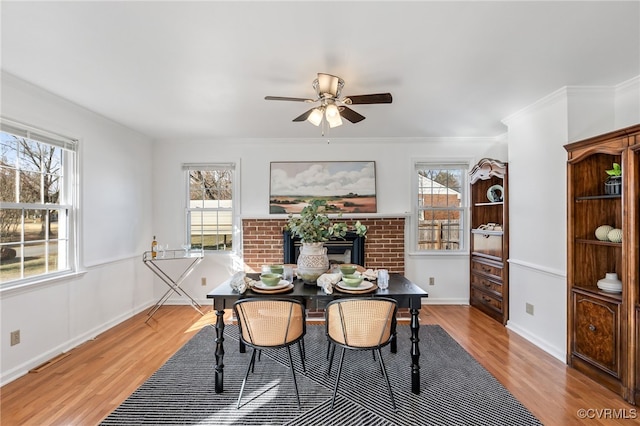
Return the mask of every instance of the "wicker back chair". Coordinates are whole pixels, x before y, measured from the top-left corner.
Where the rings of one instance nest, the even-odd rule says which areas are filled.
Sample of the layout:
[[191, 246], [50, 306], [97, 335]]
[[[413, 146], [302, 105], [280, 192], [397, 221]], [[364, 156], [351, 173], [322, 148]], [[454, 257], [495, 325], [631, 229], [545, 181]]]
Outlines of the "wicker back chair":
[[290, 346], [297, 343], [304, 371], [306, 371], [301, 341], [306, 333], [305, 306], [300, 301], [288, 299], [271, 299], [259, 298], [253, 299], [249, 298], [237, 301], [233, 306], [234, 311], [238, 321], [241, 342], [254, 349], [244, 378], [237, 403], [237, 408], [239, 408], [245, 385], [250, 371], [254, 372], [256, 352], [264, 350], [286, 347], [299, 409], [300, 401], [291, 352]]
[[381, 348], [389, 344], [394, 336], [396, 324], [397, 302], [391, 299], [383, 298], [346, 298], [332, 301], [326, 306], [325, 315], [326, 334], [329, 342], [333, 347], [330, 358], [329, 367], [330, 374], [336, 345], [342, 347], [336, 381], [334, 388], [333, 398], [331, 406], [333, 409], [339, 383], [346, 349], [353, 350], [372, 350], [377, 356], [387, 386], [393, 409], [396, 411], [396, 407], [390, 383], [382, 357]]

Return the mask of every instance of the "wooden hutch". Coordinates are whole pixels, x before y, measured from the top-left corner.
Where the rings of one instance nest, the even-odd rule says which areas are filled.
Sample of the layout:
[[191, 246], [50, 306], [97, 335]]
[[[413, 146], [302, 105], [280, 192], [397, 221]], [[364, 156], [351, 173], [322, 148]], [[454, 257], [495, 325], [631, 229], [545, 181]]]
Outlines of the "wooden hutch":
[[[631, 403], [640, 404], [640, 352], [638, 348], [640, 337], [639, 267], [640, 187], [640, 124], [566, 145], [568, 154], [567, 173], [567, 288], [567, 325], [567, 364], [618, 394]], [[619, 191], [605, 191], [606, 170], [613, 169], [613, 163], [621, 164], [622, 171], [622, 185]], [[598, 281], [615, 272], [623, 285], [620, 292], [603, 291], [598, 286]], [[604, 224], [622, 231], [621, 243], [618, 236], [596, 236], [595, 231]]]
[[479, 161], [470, 172], [471, 231], [470, 248], [471, 255], [470, 264], [470, 304], [503, 324], [507, 322], [509, 313], [508, 258], [509, 249], [508, 198], [508, 181], [507, 164], [496, 160], [486, 158]]

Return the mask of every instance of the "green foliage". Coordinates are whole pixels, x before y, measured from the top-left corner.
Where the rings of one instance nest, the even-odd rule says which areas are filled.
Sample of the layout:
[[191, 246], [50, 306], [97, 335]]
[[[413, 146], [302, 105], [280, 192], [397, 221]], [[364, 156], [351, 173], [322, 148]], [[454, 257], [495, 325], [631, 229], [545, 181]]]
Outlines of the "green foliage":
[[613, 163], [613, 168], [610, 170], [606, 170], [606, 173], [610, 176], [620, 176], [622, 175], [622, 171], [621, 167], [619, 163]]
[[[326, 213], [330, 208], [327, 204], [327, 200], [314, 199], [306, 206], [302, 210], [299, 216], [289, 215], [286, 227], [292, 234], [299, 237], [302, 242], [308, 243], [329, 241], [333, 237], [340, 238], [344, 238], [347, 232], [351, 230], [355, 231], [360, 236], [366, 236], [367, 227], [358, 221], [351, 227], [342, 221], [333, 223]], [[341, 213], [336, 216], [339, 218], [343, 215]]]

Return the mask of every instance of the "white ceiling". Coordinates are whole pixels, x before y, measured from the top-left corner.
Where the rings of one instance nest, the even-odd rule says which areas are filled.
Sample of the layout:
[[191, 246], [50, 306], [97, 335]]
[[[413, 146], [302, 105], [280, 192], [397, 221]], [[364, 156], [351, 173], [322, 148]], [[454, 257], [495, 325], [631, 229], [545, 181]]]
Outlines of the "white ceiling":
[[320, 130], [307, 122], [295, 123], [290, 121], [311, 107], [305, 103], [265, 101], [264, 96], [314, 97], [312, 81], [320, 71], [344, 78], [343, 95], [391, 92], [393, 104], [352, 106], [368, 119], [329, 130], [328, 136], [362, 138], [496, 136], [506, 132], [501, 120], [564, 86], [614, 86], [640, 74], [640, 1], [505, 2], [455, 1], [366, 2], [302, 1], [293, 2], [197, 1], [25, 2], [1, 1], [1, 69], [154, 138], [224, 138], [228, 137], [291, 138], [320, 137]]

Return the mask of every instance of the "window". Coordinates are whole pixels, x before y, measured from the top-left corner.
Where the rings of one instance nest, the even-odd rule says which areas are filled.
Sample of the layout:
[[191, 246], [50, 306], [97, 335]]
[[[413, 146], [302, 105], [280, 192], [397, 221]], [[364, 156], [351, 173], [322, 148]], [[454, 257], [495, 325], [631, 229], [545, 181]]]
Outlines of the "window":
[[416, 247], [418, 251], [461, 251], [465, 249], [465, 241], [464, 234], [466, 227], [466, 195], [468, 164], [447, 164], [415, 163], [415, 178], [417, 190], [416, 208], [417, 213]]
[[76, 205], [75, 180], [77, 175], [76, 155], [77, 141], [2, 119], [0, 126], [0, 284], [4, 288], [23, 282], [34, 281], [42, 278], [75, 271], [77, 263], [75, 242], [76, 238], [74, 214]]
[[183, 166], [186, 171], [187, 179], [187, 203], [186, 214], [187, 244], [190, 244], [192, 249], [201, 249], [209, 251], [230, 251], [234, 249], [234, 236], [235, 222], [234, 205], [235, 181], [234, 177], [235, 165], [231, 164], [187, 164]]

